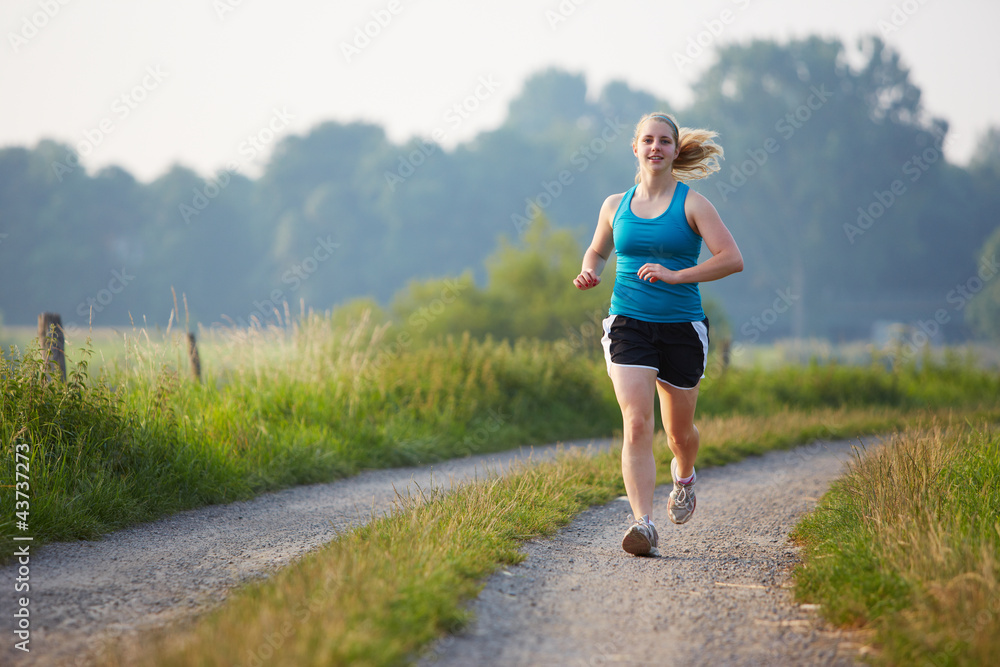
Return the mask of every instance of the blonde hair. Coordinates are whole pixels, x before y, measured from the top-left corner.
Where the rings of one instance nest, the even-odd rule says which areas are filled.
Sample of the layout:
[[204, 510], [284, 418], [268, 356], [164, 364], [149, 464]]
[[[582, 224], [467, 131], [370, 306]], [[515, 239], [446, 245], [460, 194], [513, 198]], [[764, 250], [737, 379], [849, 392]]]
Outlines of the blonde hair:
[[[724, 149], [714, 141], [718, 133], [706, 129], [680, 128], [672, 116], [662, 112], [655, 112], [644, 115], [636, 125], [633, 140], [633, 146], [637, 141], [642, 127], [645, 122], [652, 119], [665, 122], [670, 126], [673, 131], [675, 141], [679, 148], [679, 152], [672, 165], [672, 173], [678, 180], [685, 181], [702, 179], [720, 170], [719, 160], [724, 158]], [[637, 169], [635, 180], [636, 185], [640, 182], [641, 170]]]

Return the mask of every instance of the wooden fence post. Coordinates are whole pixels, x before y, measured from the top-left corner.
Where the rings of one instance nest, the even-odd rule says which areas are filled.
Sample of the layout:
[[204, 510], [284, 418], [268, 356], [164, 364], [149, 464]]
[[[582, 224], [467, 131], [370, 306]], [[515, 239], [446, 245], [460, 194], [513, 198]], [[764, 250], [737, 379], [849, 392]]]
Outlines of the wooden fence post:
[[58, 367], [61, 378], [65, 383], [66, 377], [65, 344], [65, 338], [60, 315], [55, 313], [41, 313], [38, 318], [38, 333], [43, 362], [47, 373], [51, 374]]
[[188, 352], [192, 376], [194, 380], [200, 383], [201, 379], [201, 367], [199, 354], [197, 348], [195, 334], [191, 332], [187, 332]]

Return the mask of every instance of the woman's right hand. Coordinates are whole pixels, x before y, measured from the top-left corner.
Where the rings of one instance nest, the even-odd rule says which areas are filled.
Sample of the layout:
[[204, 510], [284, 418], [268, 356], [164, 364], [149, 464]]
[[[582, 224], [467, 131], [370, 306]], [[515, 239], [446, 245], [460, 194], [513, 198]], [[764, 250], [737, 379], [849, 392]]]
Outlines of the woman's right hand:
[[581, 290], [586, 290], [597, 286], [601, 281], [599, 276], [591, 269], [585, 269], [573, 281], [576, 287]]

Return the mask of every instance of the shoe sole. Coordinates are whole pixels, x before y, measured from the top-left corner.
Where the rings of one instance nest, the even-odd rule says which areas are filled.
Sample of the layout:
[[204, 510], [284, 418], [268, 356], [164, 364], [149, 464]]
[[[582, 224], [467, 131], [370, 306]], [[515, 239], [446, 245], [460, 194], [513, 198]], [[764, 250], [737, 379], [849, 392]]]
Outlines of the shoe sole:
[[648, 538], [636, 529], [630, 529], [623, 538], [622, 545], [623, 550], [632, 555], [647, 555], [653, 548]]

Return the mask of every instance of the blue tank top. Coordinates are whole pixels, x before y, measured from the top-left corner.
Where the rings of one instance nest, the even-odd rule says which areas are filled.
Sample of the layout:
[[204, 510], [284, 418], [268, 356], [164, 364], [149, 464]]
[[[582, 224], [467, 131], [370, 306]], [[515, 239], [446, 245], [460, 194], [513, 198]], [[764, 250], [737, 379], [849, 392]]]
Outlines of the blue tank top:
[[640, 279], [637, 274], [640, 267], [647, 263], [658, 263], [673, 271], [696, 266], [700, 254], [702, 239], [689, 227], [684, 208], [689, 186], [678, 181], [668, 209], [657, 218], [650, 219], [637, 217], [631, 210], [631, 202], [637, 186], [633, 186], [623, 197], [612, 221], [613, 233], [617, 259], [616, 275], [609, 314], [618, 314], [649, 322], [664, 323], [693, 322], [705, 319], [698, 283], [671, 285], [661, 281], [653, 283]]

